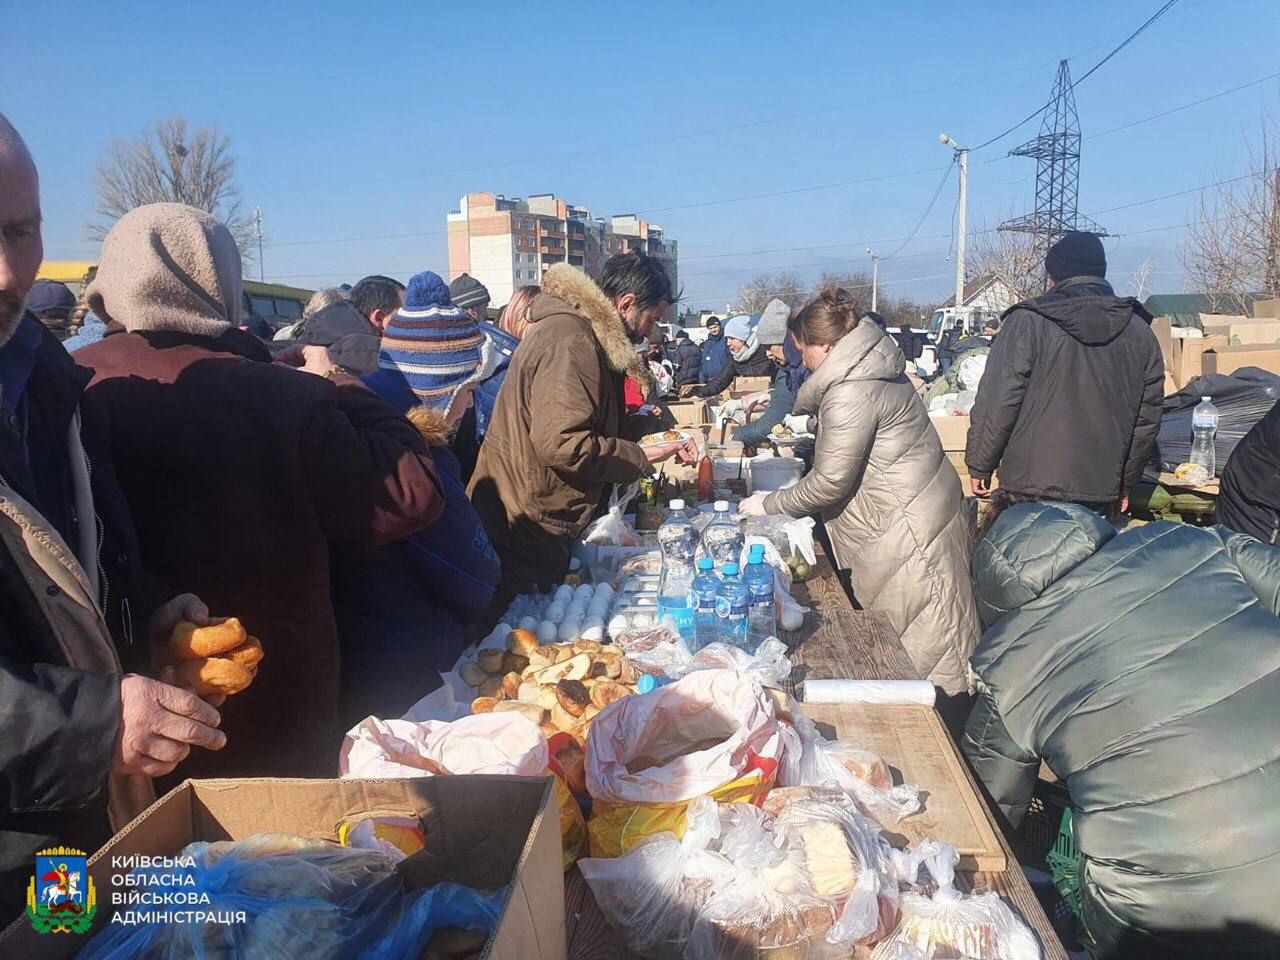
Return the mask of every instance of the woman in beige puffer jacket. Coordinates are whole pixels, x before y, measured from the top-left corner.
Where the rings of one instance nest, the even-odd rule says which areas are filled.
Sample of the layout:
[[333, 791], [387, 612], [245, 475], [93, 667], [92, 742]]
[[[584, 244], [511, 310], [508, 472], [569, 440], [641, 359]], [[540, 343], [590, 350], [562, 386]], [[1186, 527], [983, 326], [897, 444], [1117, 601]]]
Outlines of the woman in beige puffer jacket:
[[924, 406], [904, 374], [906, 362], [897, 344], [869, 319], [858, 322], [858, 307], [847, 292], [829, 287], [791, 316], [788, 326], [813, 373], [798, 393], [794, 414], [817, 417], [814, 468], [794, 486], [744, 501], [743, 512], [821, 517], [829, 533], [838, 567], [849, 570], [853, 592], [865, 609], [886, 614], [917, 670], [949, 695], [969, 691], [968, 659], [980, 635], [971, 586], [967, 523], [962, 512], [962, 493], [958, 476], [945, 455]]

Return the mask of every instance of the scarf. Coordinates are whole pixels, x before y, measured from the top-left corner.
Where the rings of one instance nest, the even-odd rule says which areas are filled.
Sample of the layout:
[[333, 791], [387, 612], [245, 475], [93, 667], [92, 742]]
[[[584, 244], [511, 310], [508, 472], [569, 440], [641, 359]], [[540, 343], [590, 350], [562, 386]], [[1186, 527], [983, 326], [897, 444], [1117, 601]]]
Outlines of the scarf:
[[759, 348], [758, 340], [754, 331], [749, 339], [745, 342], [741, 350], [731, 354], [734, 361], [740, 363], [744, 363], [752, 358]]

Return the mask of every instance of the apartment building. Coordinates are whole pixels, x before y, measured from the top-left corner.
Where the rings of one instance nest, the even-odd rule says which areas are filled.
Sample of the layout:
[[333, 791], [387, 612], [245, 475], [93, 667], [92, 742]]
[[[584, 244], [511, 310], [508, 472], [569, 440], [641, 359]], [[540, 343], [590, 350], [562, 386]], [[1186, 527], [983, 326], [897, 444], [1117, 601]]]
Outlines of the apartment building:
[[661, 260], [678, 290], [678, 243], [665, 237], [662, 228], [632, 214], [594, 219], [587, 208], [573, 205], [551, 194], [510, 199], [490, 193], [470, 193], [461, 198], [458, 209], [447, 214], [449, 276], [451, 280], [464, 272], [478, 279], [489, 289], [494, 307], [504, 305], [518, 286], [540, 283], [545, 270], [555, 263], [566, 262], [595, 276], [611, 256], [637, 249]]

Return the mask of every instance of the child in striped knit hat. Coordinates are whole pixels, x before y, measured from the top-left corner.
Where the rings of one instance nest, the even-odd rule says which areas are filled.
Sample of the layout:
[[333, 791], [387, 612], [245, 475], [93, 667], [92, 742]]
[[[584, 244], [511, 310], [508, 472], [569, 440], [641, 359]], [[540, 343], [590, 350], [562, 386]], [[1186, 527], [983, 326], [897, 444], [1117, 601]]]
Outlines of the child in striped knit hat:
[[407, 287], [404, 304], [389, 320], [383, 333], [377, 371], [363, 379], [366, 385], [391, 405], [407, 415], [432, 442], [432, 433], [450, 434], [471, 405], [473, 389], [491, 375], [497, 361], [477, 322], [464, 310], [452, 304], [448, 287], [438, 274], [427, 270], [412, 276]]

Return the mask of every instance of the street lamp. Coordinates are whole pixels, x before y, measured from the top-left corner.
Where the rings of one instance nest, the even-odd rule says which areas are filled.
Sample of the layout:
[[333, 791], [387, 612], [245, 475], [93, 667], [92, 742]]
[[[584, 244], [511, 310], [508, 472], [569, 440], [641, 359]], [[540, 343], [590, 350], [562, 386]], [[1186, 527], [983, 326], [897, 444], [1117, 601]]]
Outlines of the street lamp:
[[965, 245], [967, 206], [967, 168], [968, 148], [962, 147], [946, 133], [940, 133], [938, 139], [940, 144], [951, 147], [956, 153], [959, 167], [959, 194], [956, 244], [955, 311], [958, 320], [963, 301], [965, 266]]
[[873, 267], [872, 288], [871, 311], [876, 313], [877, 309], [878, 269], [878, 263], [879, 257], [875, 254], [869, 245], [865, 249], [867, 254], [871, 257]]

